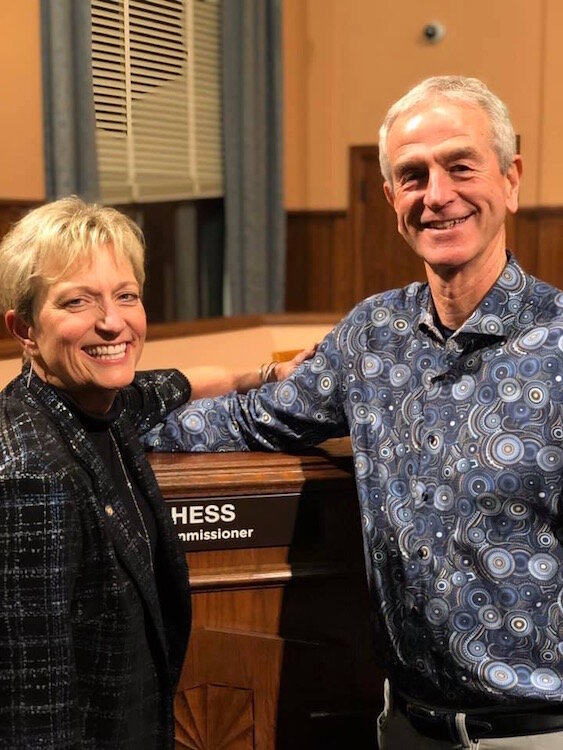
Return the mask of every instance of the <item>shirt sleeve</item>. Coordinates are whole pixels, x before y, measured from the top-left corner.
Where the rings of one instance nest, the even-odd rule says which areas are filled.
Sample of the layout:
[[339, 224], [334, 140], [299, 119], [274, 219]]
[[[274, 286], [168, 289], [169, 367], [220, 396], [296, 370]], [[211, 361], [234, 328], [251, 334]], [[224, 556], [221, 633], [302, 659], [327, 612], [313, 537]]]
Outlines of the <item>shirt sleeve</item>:
[[141, 433], [145, 432], [165, 418], [171, 411], [188, 402], [191, 392], [191, 386], [186, 377], [179, 370], [154, 370], [137, 372], [133, 383], [127, 388], [122, 391], [125, 409], [137, 431]]
[[76, 563], [81, 553], [80, 523], [72, 500], [76, 492], [69, 479], [53, 474], [0, 477], [0, 746], [11, 750], [44, 747], [51, 749], [80, 747], [80, 725], [77, 707], [76, 669], [71, 626], [71, 600], [76, 574]]
[[233, 394], [213, 399], [201, 399], [173, 411], [161, 422], [143, 436], [142, 441], [147, 449], [157, 451], [198, 451], [291, 450], [314, 445], [326, 439], [347, 434], [348, 424], [344, 410], [341, 378], [342, 360], [338, 345], [338, 329], [334, 329], [322, 342], [313, 358], [305, 362], [286, 381], [266, 385], [245, 395]]

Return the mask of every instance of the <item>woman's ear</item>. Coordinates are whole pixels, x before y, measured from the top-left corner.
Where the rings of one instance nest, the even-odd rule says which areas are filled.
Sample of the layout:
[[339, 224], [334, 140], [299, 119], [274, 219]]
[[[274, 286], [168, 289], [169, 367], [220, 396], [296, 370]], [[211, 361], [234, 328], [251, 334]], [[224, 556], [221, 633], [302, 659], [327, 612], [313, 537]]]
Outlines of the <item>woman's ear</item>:
[[21, 345], [25, 354], [30, 358], [37, 353], [37, 346], [34, 338], [33, 327], [28, 324], [21, 315], [12, 310], [8, 310], [5, 314], [5, 323], [7, 328], [10, 333]]

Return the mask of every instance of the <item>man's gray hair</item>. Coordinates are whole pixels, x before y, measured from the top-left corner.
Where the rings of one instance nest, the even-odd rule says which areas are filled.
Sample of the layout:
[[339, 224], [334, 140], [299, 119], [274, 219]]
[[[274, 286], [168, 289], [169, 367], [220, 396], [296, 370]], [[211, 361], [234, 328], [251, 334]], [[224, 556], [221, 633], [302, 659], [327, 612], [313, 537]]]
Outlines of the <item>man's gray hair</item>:
[[387, 152], [387, 144], [389, 131], [397, 118], [435, 97], [462, 104], [479, 107], [488, 115], [491, 133], [492, 147], [497, 156], [502, 174], [507, 173], [516, 153], [516, 138], [507, 106], [479, 79], [459, 76], [436, 76], [426, 79], [410, 90], [390, 107], [379, 132], [379, 151], [380, 169], [385, 180], [392, 184], [392, 177]]

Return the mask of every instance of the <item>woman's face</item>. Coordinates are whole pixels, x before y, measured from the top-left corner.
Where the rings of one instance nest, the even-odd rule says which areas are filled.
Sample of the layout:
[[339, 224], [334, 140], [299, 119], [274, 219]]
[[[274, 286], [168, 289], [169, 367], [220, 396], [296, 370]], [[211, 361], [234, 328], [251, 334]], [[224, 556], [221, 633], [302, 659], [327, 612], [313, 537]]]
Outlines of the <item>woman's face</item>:
[[34, 312], [34, 321], [28, 332], [29, 343], [26, 348], [33, 362], [34, 371], [45, 381], [67, 392], [83, 409], [96, 413], [104, 413], [110, 409], [118, 389], [131, 384], [143, 346], [146, 332], [146, 319], [139, 288], [130, 261], [115, 255], [111, 246], [103, 246], [96, 251], [92, 261], [76, 265], [65, 277], [46, 287], [39, 300], [39, 307]]

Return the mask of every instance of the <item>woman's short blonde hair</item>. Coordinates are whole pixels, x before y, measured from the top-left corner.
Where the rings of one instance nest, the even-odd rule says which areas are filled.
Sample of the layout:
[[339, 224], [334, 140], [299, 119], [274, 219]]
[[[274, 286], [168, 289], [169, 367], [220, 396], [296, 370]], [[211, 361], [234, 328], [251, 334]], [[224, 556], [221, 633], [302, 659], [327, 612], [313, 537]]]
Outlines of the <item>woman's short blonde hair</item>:
[[41, 289], [66, 275], [77, 262], [89, 262], [100, 247], [111, 245], [118, 258], [125, 258], [130, 262], [141, 291], [145, 280], [144, 261], [145, 252], [143, 235], [139, 227], [129, 218], [113, 208], [86, 203], [76, 196], [70, 196], [44, 205], [33, 210], [12, 227], [0, 244], [0, 308], [2, 312], [13, 309], [28, 322], [32, 323], [34, 302]]

